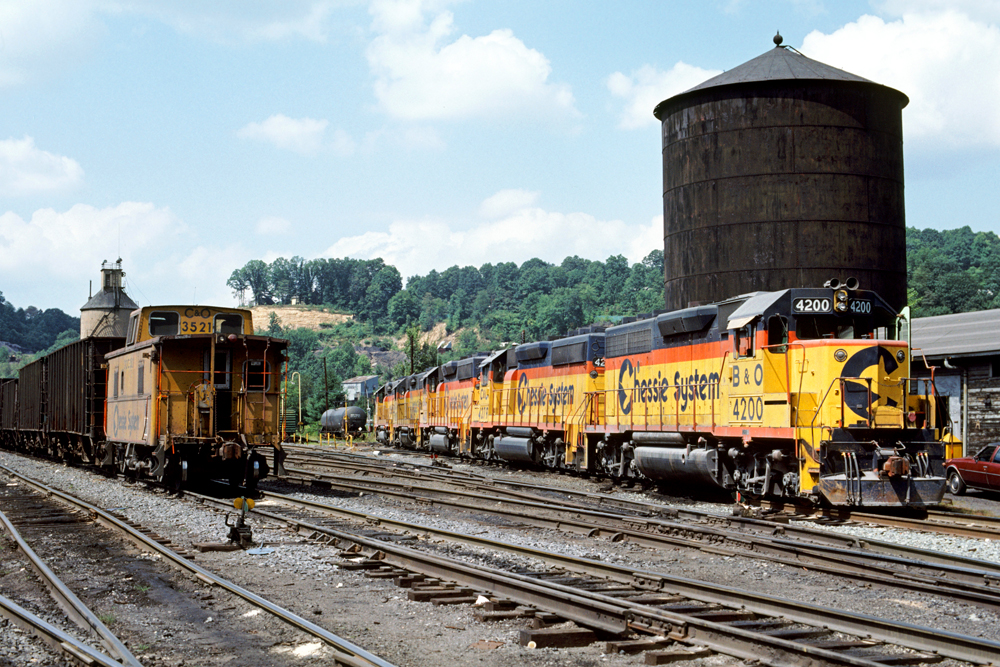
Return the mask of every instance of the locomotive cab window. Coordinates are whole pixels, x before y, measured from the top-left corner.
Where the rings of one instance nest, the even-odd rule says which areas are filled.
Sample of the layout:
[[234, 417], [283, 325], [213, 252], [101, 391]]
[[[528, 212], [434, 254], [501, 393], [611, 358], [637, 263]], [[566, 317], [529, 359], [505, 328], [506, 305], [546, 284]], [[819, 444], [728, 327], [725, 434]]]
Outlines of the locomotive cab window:
[[779, 315], [772, 315], [767, 321], [768, 346], [775, 352], [785, 352], [788, 341], [788, 332], [787, 319]]
[[270, 389], [270, 364], [258, 359], [252, 359], [245, 362], [243, 368], [243, 390], [249, 390], [266, 391]]
[[179, 313], [172, 311], [154, 311], [149, 313], [149, 332], [150, 336], [178, 335], [179, 330]]
[[849, 316], [826, 315], [820, 316], [804, 317], [800, 316], [796, 318], [796, 335], [800, 340], [825, 338], [834, 339], [869, 339], [873, 337], [873, 332], [871, 318], [854, 318]]
[[213, 328], [215, 333], [224, 334], [243, 334], [243, 318], [240, 314], [226, 313], [221, 313], [215, 315]]
[[734, 356], [737, 358], [746, 358], [754, 356], [754, 342], [756, 330], [756, 322], [751, 322], [740, 328], [734, 330], [733, 342], [734, 344]]

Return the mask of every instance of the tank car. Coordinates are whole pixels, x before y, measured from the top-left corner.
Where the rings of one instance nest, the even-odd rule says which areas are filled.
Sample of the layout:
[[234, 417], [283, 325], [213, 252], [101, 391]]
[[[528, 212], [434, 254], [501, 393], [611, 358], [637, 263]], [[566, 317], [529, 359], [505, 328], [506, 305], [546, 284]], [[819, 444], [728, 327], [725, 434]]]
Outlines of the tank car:
[[227, 478], [231, 484], [244, 484], [251, 488], [268, 473], [269, 468], [259, 449], [274, 448], [276, 465], [280, 473], [282, 459], [279, 414], [282, 370], [286, 360], [287, 341], [253, 334], [252, 314], [247, 310], [197, 306], [150, 306], [134, 311], [130, 317], [126, 346], [107, 355], [108, 381], [106, 441], [103, 462], [129, 477], [149, 479], [177, 486], [199, 478]]
[[354, 406], [350, 406], [327, 410], [321, 415], [320, 432], [338, 435], [356, 435], [364, 432], [368, 420], [368, 416], [364, 409]]

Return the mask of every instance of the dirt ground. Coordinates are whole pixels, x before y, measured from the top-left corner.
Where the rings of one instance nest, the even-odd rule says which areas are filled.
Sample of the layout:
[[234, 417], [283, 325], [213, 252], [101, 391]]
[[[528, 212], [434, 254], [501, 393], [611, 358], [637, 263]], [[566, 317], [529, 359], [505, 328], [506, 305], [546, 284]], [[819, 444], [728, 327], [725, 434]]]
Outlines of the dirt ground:
[[353, 319], [353, 315], [326, 312], [321, 310], [316, 310], [297, 305], [269, 305], [265, 306], [257, 306], [250, 309], [252, 313], [255, 327], [266, 328], [272, 311], [280, 318], [282, 328], [305, 328], [315, 330], [320, 330], [320, 324], [339, 324]]

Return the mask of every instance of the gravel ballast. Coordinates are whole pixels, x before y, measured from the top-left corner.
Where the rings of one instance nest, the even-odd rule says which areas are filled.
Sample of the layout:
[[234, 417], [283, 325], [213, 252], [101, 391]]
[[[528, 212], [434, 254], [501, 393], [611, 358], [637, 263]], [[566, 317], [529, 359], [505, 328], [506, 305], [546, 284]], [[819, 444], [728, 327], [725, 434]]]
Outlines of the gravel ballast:
[[[385, 580], [372, 580], [360, 573], [341, 570], [333, 551], [250, 513], [255, 540], [275, 549], [270, 555], [256, 556], [242, 551], [198, 554], [196, 562], [282, 605], [398, 665], [593, 665], [642, 664], [641, 656], [603, 655], [604, 642], [577, 649], [529, 649], [518, 646], [517, 636], [525, 621], [484, 624], [473, 620], [473, 608], [466, 606], [437, 606], [406, 600], [406, 591]], [[654, 550], [631, 544], [509, 524], [487, 514], [455, 512], [383, 498], [375, 494], [353, 495], [316, 492], [268, 481], [278, 490], [312, 498], [323, 494], [325, 503], [380, 516], [576, 556], [611, 562], [842, 609], [863, 609], [869, 615], [997, 640], [1000, 636], [1000, 618], [994, 611], [921, 593], [859, 586], [849, 580], [748, 558], [716, 556], [691, 549]], [[88, 472], [0, 452], [1, 463], [107, 508], [117, 508], [123, 514], [188, 549], [193, 543], [225, 541], [223, 514], [190, 501], [170, 498], [160, 491], [106, 479]], [[984, 559], [1000, 560], [996, 543], [885, 528], [842, 526], [829, 528], [861, 537], [897, 542]], [[415, 547], [493, 567], [543, 569], [535, 560], [476, 547], [420, 538]], [[577, 478], [469, 466], [476, 473], [594, 492], [594, 483]], [[678, 499], [677, 505], [728, 513], [729, 507]], [[739, 662], [720, 655], [697, 661], [701, 664], [721, 665]], [[641, 501], [643, 494], [618, 490], [610, 495]], [[316, 650], [289, 644], [287, 651]], [[669, 502], [659, 495], [654, 502]], [[2, 639], [0, 651], [8, 650]]]

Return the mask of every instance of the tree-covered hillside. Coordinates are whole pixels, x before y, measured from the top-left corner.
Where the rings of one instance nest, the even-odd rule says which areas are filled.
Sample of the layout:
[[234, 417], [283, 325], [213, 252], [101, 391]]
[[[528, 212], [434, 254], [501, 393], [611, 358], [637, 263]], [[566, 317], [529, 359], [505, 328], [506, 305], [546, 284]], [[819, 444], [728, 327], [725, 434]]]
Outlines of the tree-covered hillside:
[[51, 347], [64, 331], [75, 331], [79, 337], [80, 321], [79, 317], [73, 317], [56, 308], [41, 310], [33, 306], [25, 308], [16, 308], [4, 298], [0, 291], [0, 343], [8, 343], [22, 348], [28, 352], [36, 352]]
[[450, 332], [465, 327], [475, 327], [487, 342], [545, 338], [591, 322], [603, 316], [626, 315], [663, 308], [663, 253], [655, 249], [642, 261], [631, 266], [623, 256], [612, 256], [605, 262], [568, 257], [559, 266], [533, 258], [519, 266], [512, 262], [451, 268], [409, 278], [404, 289], [398, 271], [381, 260], [338, 259], [305, 261], [301, 258], [277, 259], [269, 265], [256, 259], [234, 272], [228, 283], [238, 298], [259, 303], [320, 303], [355, 313], [357, 319], [370, 325], [375, 333], [397, 332], [414, 323], [426, 332], [437, 322], [446, 322]]
[[920, 317], [1000, 308], [1000, 238], [993, 232], [974, 232], [967, 226], [959, 229], [940, 231], [932, 229], [918, 230], [914, 228], [907, 228], [908, 299], [913, 317]]

